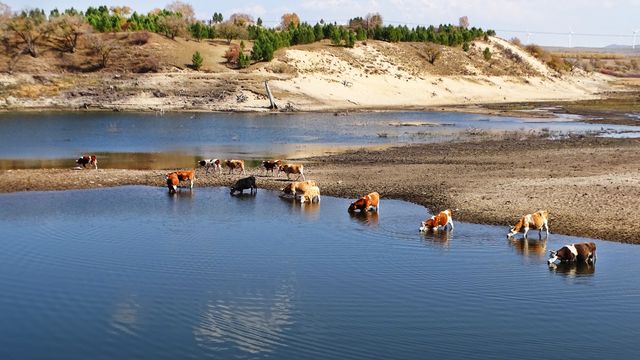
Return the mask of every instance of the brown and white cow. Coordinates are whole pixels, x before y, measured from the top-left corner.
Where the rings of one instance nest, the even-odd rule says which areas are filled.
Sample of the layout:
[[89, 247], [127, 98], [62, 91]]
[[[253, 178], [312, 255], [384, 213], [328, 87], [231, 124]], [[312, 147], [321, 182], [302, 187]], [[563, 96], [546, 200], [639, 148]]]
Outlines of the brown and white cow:
[[452, 212], [451, 208], [446, 210], [442, 211], [437, 214], [426, 220], [421, 222], [421, 226], [419, 230], [422, 232], [426, 232], [431, 230], [438, 231], [442, 226], [443, 230], [447, 230], [447, 225], [450, 225], [450, 230], [454, 230], [454, 225], [452, 219]]
[[92, 166], [97, 170], [98, 169], [97, 162], [97, 157], [94, 155], [83, 155], [83, 156], [76, 160], [76, 163], [80, 165], [84, 168], [86, 168], [87, 163], [88, 164]]
[[289, 183], [289, 184], [280, 190], [286, 195], [294, 195], [298, 192], [304, 193], [308, 188], [313, 186], [317, 186], [316, 182], [312, 180], [307, 180], [309, 181], [298, 182], [294, 181], [294, 182]]
[[320, 190], [318, 186], [310, 186], [304, 191], [297, 190], [296, 195], [302, 206], [306, 203], [311, 203], [320, 202]]
[[549, 233], [548, 220], [548, 212], [545, 210], [540, 210], [532, 214], [523, 215], [515, 225], [511, 227], [510, 231], [507, 235], [507, 238], [509, 238], [520, 232], [524, 233], [523, 237], [526, 238], [528, 232], [530, 228], [532, 228], [539, 231], [539, 239], [541, 239], [541, 235], [543, 228], [546, 230], [546, 237], [548, 238]]
[[229, 169], [229, 174], [230, 174], [236, 169], [240, 169], [242, 173], [242, 174], [246, 175], [245, 168], [244, 160], [225, 160], [225, 164]]
[[264, 168], [265, 172], [265, 176], [270, 171], [273, 177], [274, 173], [274, 170], [279, 169], [279, 168], [281, 164], [281, 160], [266, 160], [262, 162], [262, 167]]
[[285, 164], [279, 166], [278, 177], [280, 172], [283, 172], [287, 174], [287, 179], [290, 179], [290, 174], [298, 174], [298, 178], [295, 179], [298, 180], [301, 176], [303, 180], [306, 180], [304, 174], [304, 166], [301, 164]]
[[369, 194], [361, 197], [349, 205], [348, 212], [353, 212], [357, 210], [361, 212], [365, 212], [370, 210], [378, 212], [379, 210], [379, 202], [380, 196], [378, 192], [373, 192]]
[[204, 167], [206, 170], [206, 174], [208, 174], [210, 168], [213, 168], [213, 171], [215, 175], [216, 169], [220, 175], [222, 171], [222, 167], [221, 160], [219, 159], [204, 159], [199, 161], [198, 162], [198, 163], [200, 167]]
[[195, 172], [192, 170], [188, 170], [184, 171], [177, 171], [166, 174], [166, 180], [168, 188], [170, 193], [176, 193], [179, 185], [180, 181], [190, 181], [190, 188], [192, 190], [195, 179]]
[[550, 257], [547, 262], [551, 265], [557, 260], [564, 262], [574, 262], [578, 261], [583, 262], [590, 262], [594, 263], [596, 260], [596, 247], [595, 243], [592, 242], [588, 243], [581, 243], [566, 245], [558, 250], [550, 252]]

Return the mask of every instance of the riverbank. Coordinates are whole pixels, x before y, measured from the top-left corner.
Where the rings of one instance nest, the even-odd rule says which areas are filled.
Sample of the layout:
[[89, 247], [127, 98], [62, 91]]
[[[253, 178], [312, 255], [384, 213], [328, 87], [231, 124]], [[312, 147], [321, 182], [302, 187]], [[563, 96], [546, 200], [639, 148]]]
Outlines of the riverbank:
[[[307, 178], [318, 180], [323, 194], [349, 198], [372, 191], [379, 191], [383, 198], [402, 199], [426, 206], [432, 211], [448, 208], [459, 208], [454, 219], [476, 223], [486, 223], [506, 226], [516, 221], [520, 215], [542, 208], [549, 210], [551, 232], [640, 244], [640, 230], [636, 225], [640, 219], [640, 140], [581, 137], [561, 140], [551, 140], [532, 138], [412, 145], [375, 151], [364, 149], [341, 154], [299, 160], [305, 164]], [[103, 169], [97, 170], [43, 169], [39, 170], [9, 170], [0, 172], [4, 180], [0, 185], [0, 192], [61, 190], [134, 185], [164, 186], [164, 170], [137, 170]], [[196, 187], [213, 186], [229, 186], [241, 175], [212, 176], [198, 170]], [[279, 190], [287, 182], [282, 178], [264, 177], [259, 169], [250, 169], [249, 173], [257, 175], [258, 187]]]

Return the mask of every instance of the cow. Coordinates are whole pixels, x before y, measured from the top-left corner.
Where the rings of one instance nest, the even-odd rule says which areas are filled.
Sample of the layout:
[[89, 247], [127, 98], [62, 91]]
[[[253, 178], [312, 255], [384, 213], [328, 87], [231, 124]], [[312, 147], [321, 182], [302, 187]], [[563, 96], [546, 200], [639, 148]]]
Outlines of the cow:
[[297, 182], [292, 182], [280, 190], [286, 195], [295, 195], [297, 191], [298, 192], [302, 192], [306, 191], [309, 187], [313, 186], [317, 186], [316, 182], [312, 180], [307, 180], [309, 181]]
[[596, 259], [596, 247], [595, 243], [592, 242], [588, 243], [581, 243], [566, 245], [555, 251], [550, 251], [550, 257], [548, 260], [549, 265], [553, 264], [556, 260], [563, 262], [588, 262], [595, 263]]
[[279, 168], [277, 175], [278, 177], [281, 171], [287, 174], [287, 179], [290, 179], [290, 174], [299, 174], [297, 178], [295, 179], [298, 180], [301, 176], [303, 180], [306, 180], [304, 174], [304, 166], [301, 164], [286, 164], [278, 166], [280, 167]]
[[379, 201], [380, 195], [376, 191], [361, 197], [349, 205], [348, 212], [353, 212], [357, 210], [361, 212], [365, 212], [371, 210], [377, 212], [379, 211]]
[[274, 170], [279, 169], [279, 168], [281, 164], [281, 160], [266, 160], [262, 162], [262, 167], [264, 168], [266, 177], [267, 172], [271, 171], [272, 177], [274, 174]]
[[206, 170], [206, 174], [208, 174], [210, 168], [213, 168], [213, 171], [215, 175], [216, 169], [220, 175], [222, 171], [222, 167], [221, 162], [219, 159], [204, 159], [199, 161], [198, 160], [198, 165], [205, 168]]
[[97, 170], [98, 169], [97, 162], [97, 157], [94, 155], [83, 155], [83, 156], [76, 160], [76, 163], [84, 168], [86, 168], [87, 163], [88, 164], [92, 166]]
[[174, 193], [178, 191], [177, 190], [180, 181], [190, 181], [190, 188], [192, 190], [195, 179], [195, 171], [191, 170], [186, 170], [184, 171], [177, 171], [169, 173], [165, 177], [167, 184], [170, 193]]
[[225, 160], [225, 164], [229, 169], [229, 174], [231, 174], [232, 173], [234, 169], [239, 169], [241, 170], [243, 175], [246, 175], [245, 169], [244, 160]]
[[545, 210], [540, 210], [532, 214], [523, 215], [516, 224], [510, 228], [510, 232], [507, 234], [507, 238], [509, 238], [520, 232], [524, 233], [523, 237], [526, 238], [528, 232], [530, 228], [535, 229], [539, 231], [539, 239], [543, 238], [541, 235], [543, 228], [546, 230], [546, 237], [548, 238], [549, 233], [548, 220], [548, 212]]
[[422, 222], [421, 223], [420, 232], [426, 232], [430, 230], [437, 231], [442, 225], [443, 230], [447, 230], [447, 225], [450, 225], [450, 231], [454, 230], [454, 225], [452, 219], [452, 212], [451, 208], [446, 210], [442, 211], [428, 219]]
[[301, 205], [303, 205], [306, 203], [311, 203], [320, 202], [320, 190], [318, 186], [310, 186], [304, 191], [302, 191], [298, 190], [296, 194], [298, 200], [300, 201]]
[[236, 182], [230, 189], [230, 195], [234, 195], [235, 192], [239, 192], [242, 194], [245, 189], [250, 189], [250, 192], [252, 195], [255, 189], [256, 194], [257, 192], [256, 180], [254, 176], [248, 176], [250, 177], [243, 178], [237, 181]]

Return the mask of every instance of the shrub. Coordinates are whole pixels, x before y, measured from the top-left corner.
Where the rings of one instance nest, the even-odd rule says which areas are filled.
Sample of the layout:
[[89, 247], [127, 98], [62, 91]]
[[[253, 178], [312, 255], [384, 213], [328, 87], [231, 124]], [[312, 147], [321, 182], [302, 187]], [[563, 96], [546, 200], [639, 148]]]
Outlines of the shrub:
[[440, 57], [441, 53], [438, 47], [434, 45], [427, 47], [424, 53], [424, 55], [426, 59], [429, 63], [433, 65], [437, 60]]
[[224, 56], [226, 59], [228, 64], [232, 65], [236, 65], [238, 62], [239, 55], [241, 51], [241, 49], [238, 45], [234, 44], [231, 44], [225, 53]]
[[139, 73], [148, 73], [152, 72], [154, 73], [158, 72], [160, 68], [160, 64], [158, 59], [155, 57], [148, 57], [142, 64], [137, 67], [136, 72]]
[[470, 48], [470, 46], [468, 42], [464, 42], [462, 47], [463, 51], [468, 52]]
[[203, 58], [199, 52], [200, 51], [196, 51], [192, 56], [192, 65], [193, 69], [198, 70], [202, 67], [203, 62]]
[[483, 56], [486, 61], [490, 61], [492, 57], [492, 54], [489, 48], [487, 46], [483, 52]]
[[151, 35], [148, 31], [136, 31], [131, 34], [130, 37], [131, 44], [136, 45], [143, 45], [147, 44], [150, 39]]
[[250, 56], [249, 56], [243, 53], [245, 52], [240, 52], [239, 57], [238, 55], [237, 63], [239, 68], [247, 68], [250, 64]]

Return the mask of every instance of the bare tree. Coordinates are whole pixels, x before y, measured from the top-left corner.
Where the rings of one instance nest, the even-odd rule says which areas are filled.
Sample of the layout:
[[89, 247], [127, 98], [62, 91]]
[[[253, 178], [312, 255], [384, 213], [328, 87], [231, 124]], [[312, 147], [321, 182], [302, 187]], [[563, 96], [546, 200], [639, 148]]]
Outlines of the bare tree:
[[173, 12], [181, 14], [187, 23], [192, 23], [195, 19], [195, 13], [193, 8], [190, 4], [177, 0], [167, 5], [165, 9]]
[[88, 41], [91, 45], [90, 46], [94, 54], [99, 56], [99, 63], [101, 68], [105, 68], [108, 64], [111, 57], [112, 52], [118, 48], [118, 46], [115, 40], [105, 40], [102, 35], [97, 34], [89, 36]]
[[300, 20], [297, 14], [295, 13], [286, 13], [282, 15], [281, 19], [281, 23], [280, 25], [282, 29], [286, 29], [291, 25], [289, 24], [293, 24], [293, 26], [297, 28], [300, 24]]
[[467, 16], [463, 16], [459, 18], [459, 27], [461, 28], [465, 28], [465, 29], [469, 27], [469, 20]]
[[132, 10], [130, 7], [126, 6], [113, 6], [109, 8], [114, 15], [117, 15], [121, 17], [125, 17], [129, 15], [130, 14]]
[[48, 37], [51, 31], [49, 24], [42, 10], [35, 9], [28, 11], [24, 11], [19, 15], [12, 18], [7, 25], [7, 29], [15, 34], [19, 41], [21, 43], [25, 46], [24, 51], [28, 52], [32, 57], [36, 57], [39, 55], [38, 50], [38, 45], [45, 41]]
[[9, 21], [11, 17], [11, 8], [6, 4], [2, 2], [0, 2], [0, 38], [3, 38]]
[[254, 23], [254, 21], [253, 17], [247, 14], [239, 13], [235, 13], [230, 16], [229, 21], [230, 21], [236, 25], [243, 27], [245, 27], [249, 25]]
[[371, 13], [367, 14], [364, 21], [366, 26], [367, 30], [376, 28], [376, 27], [384, 25], [383, 24], [383, 20], [382, 16], [378, 13]]
[[433, 65], [441, 55], [441, 52], [438, 46], [434, 45], [430, 45], [425, 49], [424, 54], [425, 59], [431, 64]]
[[80, 15], [73, 15], [63, 14], [51, 20], [51, 26], [62, 51], [75, 53], [80, 36], [81, 36], [91, 31], [90, 27]]

